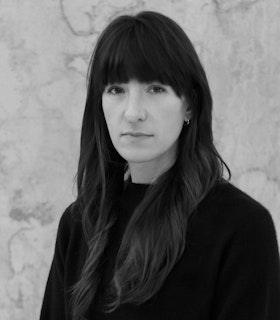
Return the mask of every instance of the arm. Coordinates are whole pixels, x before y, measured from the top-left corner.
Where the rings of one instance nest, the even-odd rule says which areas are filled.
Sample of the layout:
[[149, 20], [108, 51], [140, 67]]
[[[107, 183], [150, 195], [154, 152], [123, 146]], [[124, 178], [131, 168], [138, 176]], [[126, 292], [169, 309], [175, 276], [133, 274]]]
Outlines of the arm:
[[275, 320], [280, 319], [280, 276], [279, 253], [276, 234], [273, 222], [269, 213], [263, 209], [262, 210], [248, 215], [241, 221], [232, 244], [228, 249], [224, 258], [217, 284], [212, 319], [219, 320]]
[[66, 311], [65, 305], [65, 301], [64, 272], [64, 268], [67, 249], [70, 237], [70, 207], [65, 210], [65, 211], [60, 220], [57, 235], [54, 255], [49, 274], [47, 282], [44, 296], [41, 311], [40, 320], [57, 320], [70, 319], [69, 315]]

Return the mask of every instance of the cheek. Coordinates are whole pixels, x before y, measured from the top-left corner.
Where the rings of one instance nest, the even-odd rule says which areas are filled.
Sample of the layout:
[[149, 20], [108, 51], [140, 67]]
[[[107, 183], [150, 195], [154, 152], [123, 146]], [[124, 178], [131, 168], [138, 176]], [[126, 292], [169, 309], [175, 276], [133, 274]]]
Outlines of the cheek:
[[111, 132], [113, 130], [115, 122], [117, 122], [113, 119], [115, 119], [115, 114], [113, 108], [109, 105], [105, 103], [103, 103], [103, 112], [104, 116], [109, 132]]
[[102, 107], [104, 108], [103, 109], [104, 116], [109, 134], [111, 140], [115, 148], [118, 149], [119, 141], [119, 128], [120, 126], [118, 124], [117, 116], [111, 109]]
[[[161, 136], [163, 139], [170, 140], [176, 140], [180, 134], [183, 127], [184, 115], [184, 111], [180, 108], [174, 108], [173, 110], [168, 110], [161, 118], [159, 125], [160, 125]], [[174, 112], [174, 109], [177, 111], [178, 112]]]
[[170, 148], [178, 139], [180, 135], [182, 128], [182, 127], [177, 126], [179, 127], [169, 126], [171, 127], [166, 127], [162, 130], [160, 135], [158, 138], [157, 145], [162, 148], [162, 147], [166, 149]]

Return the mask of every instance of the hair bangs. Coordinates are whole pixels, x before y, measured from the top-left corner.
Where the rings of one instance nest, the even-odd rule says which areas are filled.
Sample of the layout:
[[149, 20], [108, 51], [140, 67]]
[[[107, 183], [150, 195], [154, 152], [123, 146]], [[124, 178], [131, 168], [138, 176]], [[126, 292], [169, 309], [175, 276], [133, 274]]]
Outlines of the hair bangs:
[[[134, 79], [139, 81], [148, 83], [156, 81], [166, 85], [170, 85], [178, 95], [178, 87], [175, 74], [171, 74], [172, 66], [172, 62], [165, 49], [159, 39], [150, 32], [145, 30], [139, 26], [139, 28], [136, 27], [125, 32], [119, 33], [106, 49], [103, 58], [103, 65], [100, 70], [100, 75], [102, 79], [103, 89], [106, 85], [116, 83], [126, 83], [130, 80]], [[162, 51], [158, 49], [162, 47]]]

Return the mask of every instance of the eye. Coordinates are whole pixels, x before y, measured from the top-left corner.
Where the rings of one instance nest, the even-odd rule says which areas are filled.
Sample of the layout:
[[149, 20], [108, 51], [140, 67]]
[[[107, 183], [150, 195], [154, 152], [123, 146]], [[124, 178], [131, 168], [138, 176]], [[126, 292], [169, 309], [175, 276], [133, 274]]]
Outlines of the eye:
[[149, 89], [149, 91], [155, 94], [158, 94], [166, 92], [166, 90], [163, 86], [157, 85], [152, 85]]
[[118, 86], [111, 86], [105, 91], [110, 94], [116, 95], [124, 93], [124, 89]]

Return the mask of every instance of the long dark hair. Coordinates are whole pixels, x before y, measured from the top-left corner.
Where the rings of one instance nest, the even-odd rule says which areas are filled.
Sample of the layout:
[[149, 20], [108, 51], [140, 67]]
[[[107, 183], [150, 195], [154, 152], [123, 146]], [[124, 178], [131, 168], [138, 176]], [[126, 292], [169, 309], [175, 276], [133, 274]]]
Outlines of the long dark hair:
[[185, 248], [189, 220], [200, 202], [218, 181], [223, 181], [223, 168], [227, 169], [230, 177], [230, 171], [218, 153], [213, 143], [212, 128], [212, 98], [205, 73], [193, 46], [186, 34], [173, 20], [159, 13], [148, 11], [132, 16], [121, 16], [112, 21], [103, 32], [99, 38], [91, 59], [88, 77], [88, 91], [82, 127], [80, 156], [77, 177], [78, 196], [75, 203], [82, 213], [82, 219], [85, 237], [88, 244], [88, 254], [79, 280], [72, 289], [72, 306], [74, 319], [81, 318], [94, 300], [100, 280], [102, 260], [107, 243], [110, 230], [116, 220], [114, 209], [115, 199], [121, 194], [124, 184], [124, 176], [127, 164], [114, 148], [109, 135], [102, 108], [102, 94], [106, 85], [112, 83], [124, 83], [133, 78], [143, 82], [157, 81], [171, 86], [179, 97], [185, 97], [192, 111], [191, 125], [183, 127], [179, 139], [177, 159], [172, 167], [161, 175], [148, 189], [143, 200], [135, 210], [125, 230], [117, 256], [110, 291], [111, 302], [107, 304], [106, 312], [111, 312], [121, 304], [126, 303], [142, 304], [154, 296], [162, 286], [170, 271], [180, 258]]

